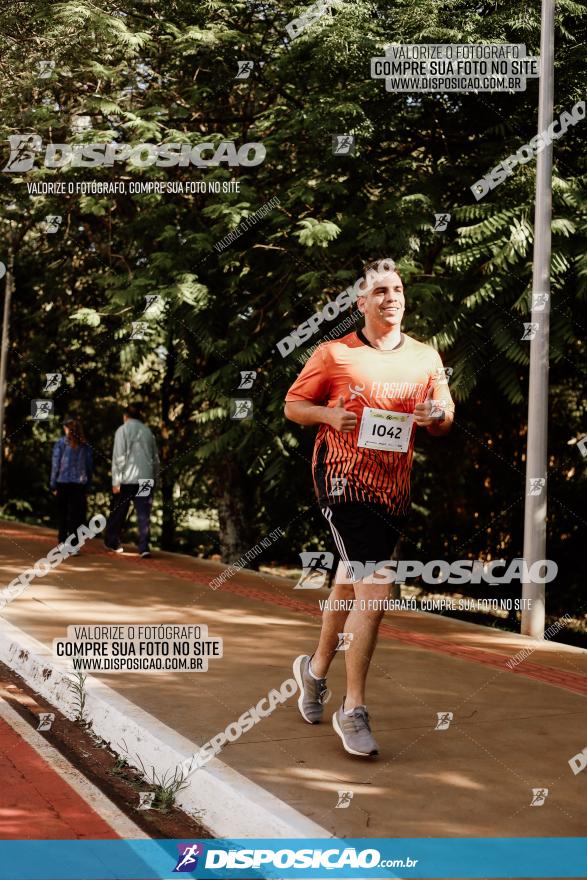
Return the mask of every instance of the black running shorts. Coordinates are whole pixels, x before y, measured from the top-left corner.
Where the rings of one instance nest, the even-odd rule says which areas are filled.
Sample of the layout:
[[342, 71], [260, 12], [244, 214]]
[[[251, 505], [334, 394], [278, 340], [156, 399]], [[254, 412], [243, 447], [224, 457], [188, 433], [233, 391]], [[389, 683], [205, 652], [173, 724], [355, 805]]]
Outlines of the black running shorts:
[[329, 523], [338, 552], [342, 561], [347, 567], [348, 577], [354, 581], [362, 579], [360, 569], [352, 569], [351, 564], [357, 562], [365, 566], [369, 563], [376, 563], [375, 568], [371, 565], [371, 571], [381, 567], [378, 563], [387, 562], [392, 558], [408, 516], [399, 516], [391, 514], [385, 506], [376, 503], [362, 502], [341, 502], [328, 507], [321, 508], [323, 514]]

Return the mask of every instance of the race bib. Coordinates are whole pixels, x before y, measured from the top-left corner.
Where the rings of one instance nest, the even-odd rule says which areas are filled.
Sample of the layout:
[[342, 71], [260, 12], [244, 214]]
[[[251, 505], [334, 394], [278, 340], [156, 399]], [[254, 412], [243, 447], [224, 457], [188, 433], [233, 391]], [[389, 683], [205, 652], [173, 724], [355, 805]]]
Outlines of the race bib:
[[359, 431], [358, 446], [361, 447], [385, 451], [404, 452], [408, 451], [414, 417], [411, 413], [388, 411], [365, 406], [363, 412]]

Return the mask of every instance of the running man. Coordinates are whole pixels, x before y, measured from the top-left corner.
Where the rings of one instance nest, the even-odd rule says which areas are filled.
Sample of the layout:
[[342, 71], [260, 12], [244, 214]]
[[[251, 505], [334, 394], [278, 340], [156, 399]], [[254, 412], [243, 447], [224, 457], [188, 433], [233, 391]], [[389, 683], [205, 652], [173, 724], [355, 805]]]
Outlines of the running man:
[[401, 325], [405, 307], [403, 284], [392, 259], [366, 266], [356, 304], [364, 316], [364, 328], [322, 345], [311, 356], [286, 396], [285, 417], [304, 426], [319, 425], [311, 468], [319, 506], [328, 521], [342, 561], [323, 618], [318, 646], [312, 655], [301, 655], [294, 661], [294, 674], [301, 692], [297, 704], [304, 720], [315, 725], [322, 720], [327, 673], [339, 643], [339, 633], [348, 633], [349, 648], [345, 652], [347, 686], [342, 704], [331, 721], [348, 754], [366, 756], [378, 754], [365, 702], [366, 679], [384, 609], [380, 608], [389, 596], [389, 584], [363, 581], [351, 564], [390, 560], [403, 528], [410, 503], [410, 477], [417, 426], [438, 437], [448, 433], [453, 422], [454, 408], [439, 353], [402, 332]]

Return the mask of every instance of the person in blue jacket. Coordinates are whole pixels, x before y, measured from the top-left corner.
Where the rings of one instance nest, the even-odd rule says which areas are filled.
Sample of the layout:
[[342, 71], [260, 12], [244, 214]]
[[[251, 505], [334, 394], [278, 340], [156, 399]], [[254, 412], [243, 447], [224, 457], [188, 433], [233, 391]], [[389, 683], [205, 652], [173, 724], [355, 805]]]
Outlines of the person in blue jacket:
[[[76, 532], [79, 527], [86, 522], [87, 510], [86, 497], [91, 485], [93, 465], [92, 447], [87, 443], [81, 421], [76, 418], [67, 418], [63, 425], [64, 435], [53, 445], [50, 487], [57, 499], [58, 517], [58, 541], [63, 544], [68, 537]], [[74, 553], [80, 553], [78, 548]]]

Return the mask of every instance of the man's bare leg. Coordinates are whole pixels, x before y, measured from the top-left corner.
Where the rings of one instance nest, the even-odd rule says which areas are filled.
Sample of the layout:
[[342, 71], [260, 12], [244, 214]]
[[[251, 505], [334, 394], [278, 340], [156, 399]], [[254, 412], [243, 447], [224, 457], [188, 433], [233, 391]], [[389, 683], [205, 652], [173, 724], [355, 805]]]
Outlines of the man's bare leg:
[[[345, 626], [349, 613], [350, 602], [355, 598], [355, 584], [342, 582], [341, 578], [345, 576], [346, 570], [341, 562], [338, 569], [335, 584], [327, 600], [331, 607], [326, 606], [323, 612], [322, 624], [318, 646], [311, 660], [311, 670], [314, 675], [320, 678], [325, 678], [330, 665], [335, 655], [339, 639], [338, 634], [345, 631]], [[343, 602], [339, 610], [335, 609], [338, 602]]]
[[367, 675], [377, 639], [380, 622], [384, 614], [384, 608], [377, 607], [389, 596], [389, 584], [366, 583], [361, 581], [355, 584], [356, 606], [349, 614], [346, 621], [345, 631], [352, 634], [349, 646], [345, 653], [347, 686], [344, 710], [348, 712], [359, 706], [365, 706], [365, 689]]

